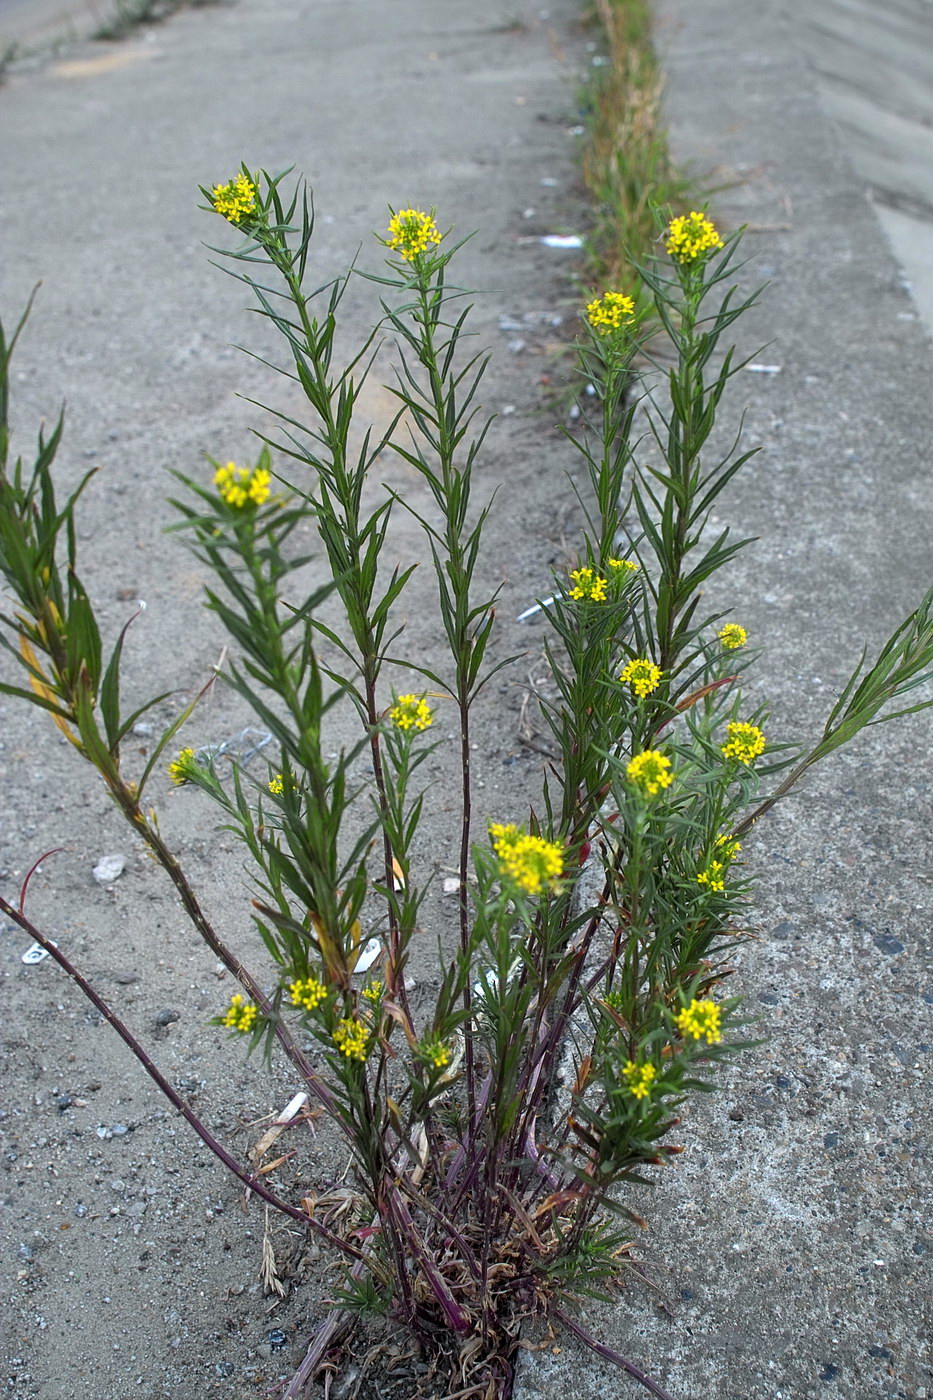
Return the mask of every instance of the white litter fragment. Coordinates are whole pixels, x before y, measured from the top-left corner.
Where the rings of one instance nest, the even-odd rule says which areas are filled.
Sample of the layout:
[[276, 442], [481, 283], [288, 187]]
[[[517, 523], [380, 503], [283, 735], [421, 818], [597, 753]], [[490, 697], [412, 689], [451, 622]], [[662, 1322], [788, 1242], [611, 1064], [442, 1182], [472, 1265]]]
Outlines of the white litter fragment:
[[382, 952], [382, 944], [378, 938], [371, 938], [364, 946], [360, 954], [354, 969], [354, 975], [359, 975], [369, 970]]
[[[39, 963], [49, 956], [49, 951], [35, 942], [21, 955], [21, 962], [27, 965], [31, 965]], [[53, 946], [59, 946], [52, 939]]]
[[556, 597], [553, 596], [536, 603], [522, 612], [516, 619], [517, 622], [522, 622], [527, 620], [545, 608], [553, 605], [556, 601]]
[[94, 879], [101, 884], [110, 884], [120, 877], [125, 869], [126, 857], [119, 853], [102, 856], [92, 871]]
[[257, 1142], [249, 1154], [252, 1161], [257, 1164], [262, 1157], [276, 1141], [283, 1131], [298, 1114], [309, 1100], [308, 1094], [304, 1092], [297, 1092], [286, 1107], [268, 1130]]
[[577, 235], [556, 235], [552, 234], [543, 236], [539, 240], [542, 245], [557, 249], [581, 249], [583, 245], [583, 238]]
[[460, 887], [460, 882], [458, 878], [454, 877], [448, 877], [443, 880], [443, 895], [448, 896], [458, 894]]
[[783, 366], [779, 365], [756, 364], [749, 364], [744, 367], [747, 372], [765, 374], [777, 374], [782, 372]]

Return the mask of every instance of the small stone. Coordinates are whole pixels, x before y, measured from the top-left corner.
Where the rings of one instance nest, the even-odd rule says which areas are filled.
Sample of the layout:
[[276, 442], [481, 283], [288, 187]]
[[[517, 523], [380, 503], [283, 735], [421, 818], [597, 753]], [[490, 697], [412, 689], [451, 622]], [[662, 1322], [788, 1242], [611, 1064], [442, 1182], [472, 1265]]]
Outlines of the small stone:
[[213, 969], [213, 974], [218, 980], [224, 978], [226, 975], [226, 969], [223, 963], [218, 962]]
[[101, 884], [111, 884], [122, 875], [126, 864], [126, 857], [118, 853], [102, 856], [92, 871], [94, 879]]
[[287, 1334], [282, 1328], [275, 1328], [268, 1332], [267, 1337], [270, 1347], [274, 1350], [278, 1350], [284, 1347], [287, 1343]]
[[74, 1105], [74, 1101], [70, 1095], [66, 1094], [61, 1094], [54, 1100], [59, 1111], [63, 1112], [70, 1108]]
[[736, 1122], [740, 1122], [744, 1121], [744, 1113], [738, 1108], [733, 1108], [728, 1115], [729, 1119]]
[[140, 980], [139, 974], [129, 971], [120, 971], [113, 973], [113, 980], [120, 985], [130, 985]]
[[116, 1123], [111, 1126], [111, 1132], [113, 1136], [122, 1136], [127, 1134], [130, 1130], [128, 1126], [122, 1123]]
[[117, 1192], [123, 1192], [126, 1188], [126, 1183], [120, 1178], [115, 1178], [110, 1182], [111, 1189]]
[[224, 1378], [228, 1378], [234, 1374], [235, 1370], [235, 1364], [229, 1360], [223, 1360], [215, 1364], [215, 1370], [218, 1375]]
[[883, 953], [889, 956], [893, 956], [904, 952], [904, 945], [897, 939], [890, 935], [884, 934], [878, 934], [873, 936], [873, 941], [876, 947]]
[[109, 1140], [113, 1138], [112, 1130], [107, 1125], [99, 1125], [96, 1130], [96, 1135], [103, 1140]]
[[82, 1218], [86, 1216], [88, 1209], [84, 1203], [78, 1202], [74, 1208], [74, 1216], [77, 1218]]
[[152, 735], [154, 731], [154, 727], [151, 723], [144, 721], [138, 721], [133, 727], [133, 734], [139, 737], [148, 737]]
[[169, 1009], [164, 1009], [156, 1016], [156, 1026], [165, 1027], [181, 1019], [180, 1014], [177, 1010]]
[[34, 1258], [34, 1250], [27, 1244], [23, 1243], [19, 1247], [18, 1253], [20, 1258], [27, 1262], [31, 1262]]

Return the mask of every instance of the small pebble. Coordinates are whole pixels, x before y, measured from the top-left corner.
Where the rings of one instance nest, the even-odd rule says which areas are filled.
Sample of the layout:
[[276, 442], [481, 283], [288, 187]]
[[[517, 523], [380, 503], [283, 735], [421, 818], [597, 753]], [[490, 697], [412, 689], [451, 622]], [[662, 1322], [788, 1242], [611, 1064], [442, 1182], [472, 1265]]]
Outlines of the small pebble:
[[287, 1334], [282, 1328], [276, 1328], [269, 1331], [267, 1338], [271, 1348], [274, 1350], [282, 1349], [287, 1343]]
[[82, 1218], [87, 1215], [88, 1208], [84, 1203], [78, 1202], [74, 1208], [74, 1214], [76, 1218]]
[[180, 1020], [180, 1013], [173, 1009], [164, 1009], [156, 1016], [156, 1024], [162, 1028]]

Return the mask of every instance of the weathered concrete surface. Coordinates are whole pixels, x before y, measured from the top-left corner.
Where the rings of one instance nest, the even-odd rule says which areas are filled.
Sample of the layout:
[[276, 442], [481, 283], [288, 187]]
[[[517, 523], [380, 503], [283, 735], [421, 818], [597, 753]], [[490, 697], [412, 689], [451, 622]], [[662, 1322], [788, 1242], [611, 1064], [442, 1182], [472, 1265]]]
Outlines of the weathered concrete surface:
[[[641, 1189], [634, 1203], [652, 1222], [636, 1253], [647, 1262], [661, 1294], [632, 1285], [617, 1306], [599, 1308], [591, 1331], [656, 1377], [677, 1400], [866, 1400], [880, 1395], [918, 1400], [933, 1394], [929, 1349], [931, 1314], [930, 1060], [933, 983], [930, 955], [931, 720], [927, 715], [870, 731], [756, 830], [746, 849], [760, 880], [756, 923], [762, 941], [742, 949], [736, 981], [768, 1042], [737, 1062], [722, 1092], [691, 1113], [681, 1133], [688, 1151], [653, 1194]], [[729, 227], [748, 222], [746, 283], [771, 282], [760, 307], [739, 337], [743, 347], [780, 373], [740, 375], [726, 417], [731, 428], [747, 403], [747, 440], [763, 448], [718, 513], [741, 532], [760, 537], [721, 592], [768, 653], [751, 692], [774, 703], [768, 733], [778, 740], [816, 732], [862, 643], [877, 645], [933, 582], [931, 462], [933, 363], [928, 342], [858, 177], [819, 96], [805, 3], [660, 0], [657, 27], [668, 75], [667, 112], [677, 159], [738, 182], [714, 196], [714, 213]], [[526, 1357], [520, 1396], [586, 1400], [643, 1393], [616, 1370], [561, 1340], [562, 1354]]]
[[817, 75], [826, 106], [839, 129], [856, 174], [864, 180], [882, 226], [911, 284], [912, 292], [929, 328], [933, 329], [933, 4], [928, 0], [888, 0], [881, 6], [869, 0], [815, 0], [809, 5], [796, 7], [800, 45]]
[[75, 40], [89, 37], [114, 11], [114, 6], [106, 0], [0, 0], [0, 57], [11, 52], [16, 57], [33, 55], [51, 45], [56, 46]]

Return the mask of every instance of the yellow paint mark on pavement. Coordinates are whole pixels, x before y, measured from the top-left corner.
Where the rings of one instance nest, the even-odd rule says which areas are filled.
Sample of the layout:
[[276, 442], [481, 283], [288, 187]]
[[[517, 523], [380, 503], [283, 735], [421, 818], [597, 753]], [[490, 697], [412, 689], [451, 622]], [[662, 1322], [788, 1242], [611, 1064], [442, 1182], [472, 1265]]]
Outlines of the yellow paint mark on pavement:
[[137, 61], [153, 57], [155, 51], [148, 44], [146, 48], [124, 49], [95, 58], [65, 61], [53, 65], [52, 71], [55, 75], [67, 78], [80, 78], [97, 76], [130, 66]]

